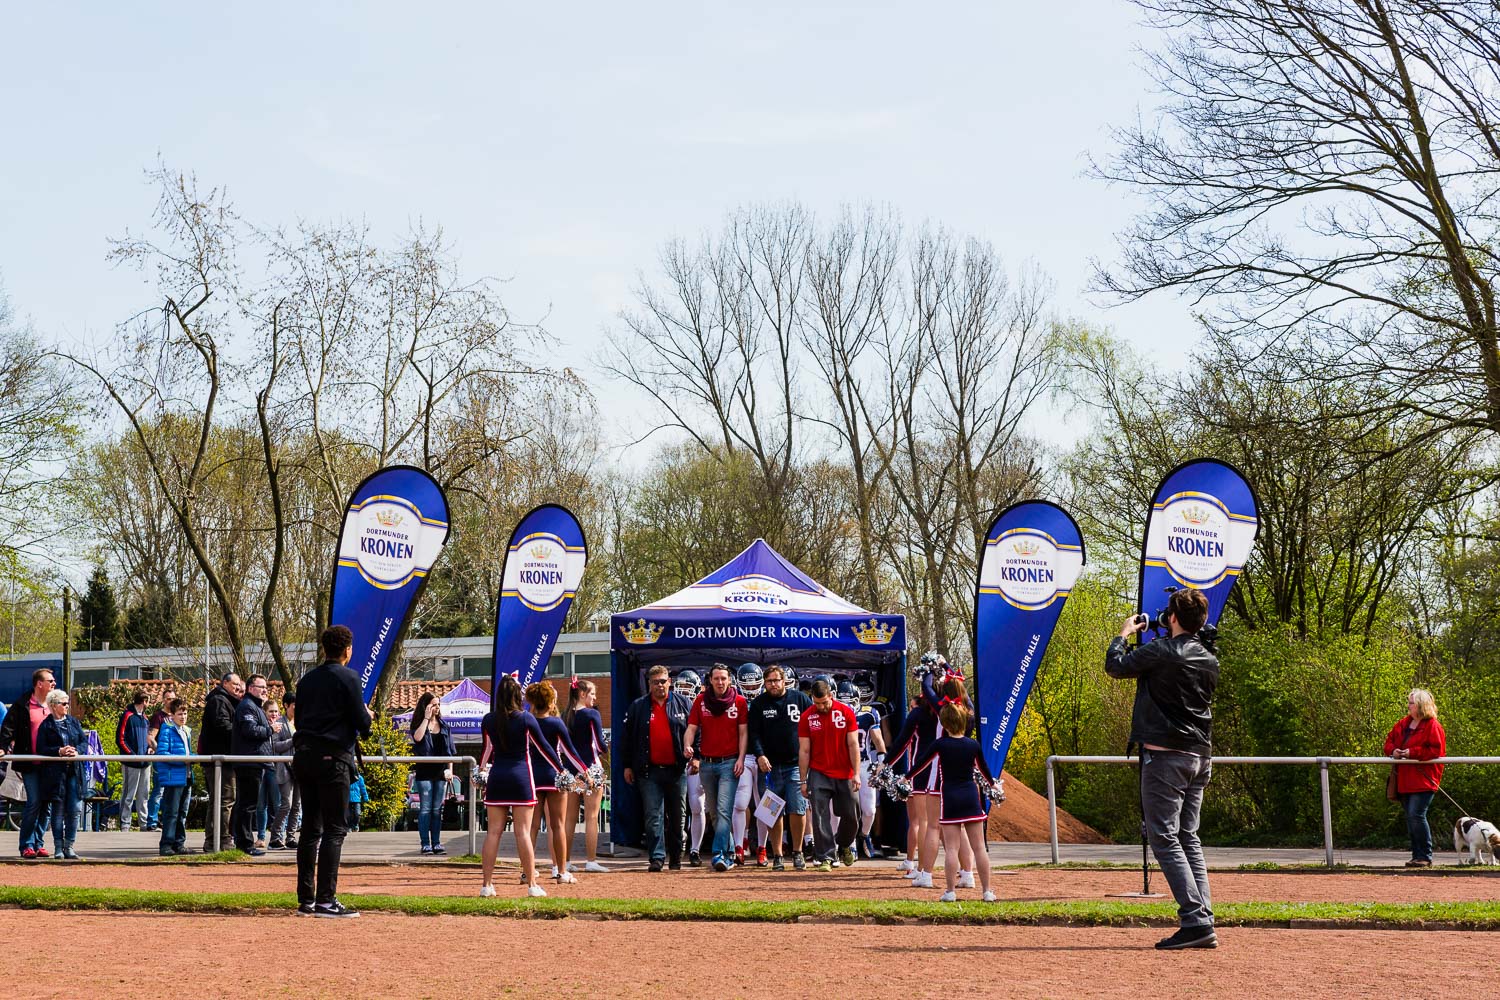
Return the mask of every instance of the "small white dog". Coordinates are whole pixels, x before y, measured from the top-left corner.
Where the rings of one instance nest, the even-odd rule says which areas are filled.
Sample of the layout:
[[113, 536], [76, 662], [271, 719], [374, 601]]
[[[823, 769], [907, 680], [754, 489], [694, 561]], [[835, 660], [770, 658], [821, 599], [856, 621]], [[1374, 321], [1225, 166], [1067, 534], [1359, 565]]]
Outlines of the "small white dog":
[[1469, 859], [1469, 863], [1495, 865], [1500, 863], [1500, 830], [1492, 823], [1471, 817], [1459, 817], [1454, 828], [1454, 842], [1455, 850], [1459, 855], [1459, 864], [1465, 863], [1465, 854]]

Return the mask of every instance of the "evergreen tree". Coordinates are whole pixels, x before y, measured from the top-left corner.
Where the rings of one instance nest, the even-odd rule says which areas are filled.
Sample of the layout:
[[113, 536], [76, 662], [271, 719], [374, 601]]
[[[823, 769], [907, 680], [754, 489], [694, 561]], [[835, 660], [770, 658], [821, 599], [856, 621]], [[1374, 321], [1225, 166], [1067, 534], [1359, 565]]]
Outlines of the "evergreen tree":
[[114, 591], [103, 566], [96, 566], [89, 580], [87, 589], [80, 601], [78, 612], [78, 630], [74, 645], [75, 650], [103, 649], [107, 642], [111, 648], [120, 648], [122, 639], [121, 618]]
[[140, 601], [127, 609], [124, 625], [124, 639], [128, 648], [142, 649], [170, 647], [180, 645], [177, 627], [177, 605], [169, 589], [161, 585], [148, 588]]

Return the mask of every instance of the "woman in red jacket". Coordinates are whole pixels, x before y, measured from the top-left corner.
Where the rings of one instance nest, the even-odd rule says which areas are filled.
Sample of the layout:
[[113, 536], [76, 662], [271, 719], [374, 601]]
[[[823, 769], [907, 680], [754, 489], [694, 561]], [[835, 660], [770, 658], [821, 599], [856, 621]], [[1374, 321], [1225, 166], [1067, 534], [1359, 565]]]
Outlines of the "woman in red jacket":
[[[1432, 838], [1426, 815], [1433, 797], [1439, 787], [1443, 771], [1443, 764], [1398, 765], [1395, 769], [1396, 791], [1403, 805], [1413, 856], [1405, 865], [1410, 868], [1424, 868], [1432, 865]], [[1413, 689], [1409, 695], [1407, 715], [1395, 724], [1385, 741], [1385, 753], [1394, 759], [1433, 760], [1445, 756], [1446, 734], [1438, 721], [1433, 695], [1425, 689]]]

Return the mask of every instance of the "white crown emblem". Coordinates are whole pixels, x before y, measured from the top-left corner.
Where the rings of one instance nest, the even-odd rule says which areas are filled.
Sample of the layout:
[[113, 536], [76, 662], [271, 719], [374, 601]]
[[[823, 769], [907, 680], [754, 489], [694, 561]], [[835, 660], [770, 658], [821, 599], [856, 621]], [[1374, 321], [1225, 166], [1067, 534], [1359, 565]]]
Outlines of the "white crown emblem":
[[400, 524], [403, 519], [401, 514], [388, 509], [380, 509], [375, 512], [375, 519], [383, 526], [389, 528]]

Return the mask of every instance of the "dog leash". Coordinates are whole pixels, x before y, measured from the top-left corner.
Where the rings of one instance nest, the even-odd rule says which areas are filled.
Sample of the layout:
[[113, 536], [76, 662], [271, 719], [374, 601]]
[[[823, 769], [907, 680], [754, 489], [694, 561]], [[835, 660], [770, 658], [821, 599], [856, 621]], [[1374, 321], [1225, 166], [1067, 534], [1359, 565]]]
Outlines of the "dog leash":
[[1459, 810], [1461, 816], [1472, 816], [1473, 814], [1469, 812], [1454, 799], [1446, 790], [1439, 786], [1437, 790], [1446, 798]]

